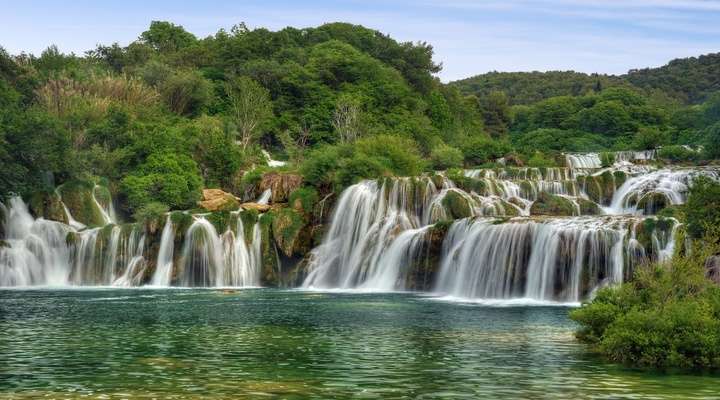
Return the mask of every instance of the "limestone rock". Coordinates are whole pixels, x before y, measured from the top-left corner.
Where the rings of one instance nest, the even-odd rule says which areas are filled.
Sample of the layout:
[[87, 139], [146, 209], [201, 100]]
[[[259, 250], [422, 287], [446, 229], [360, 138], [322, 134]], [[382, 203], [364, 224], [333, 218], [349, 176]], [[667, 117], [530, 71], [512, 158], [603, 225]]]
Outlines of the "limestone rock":
[[575, 214], [575, 205], [568, 199], [563, 197], [545, 193], [541, 193], [536, 201], [532, 205], [530, 211], [531, 215], [567, 216], [571, 216]]
[[199, 202], [199, 206], [209, 211], [230, 211], [238, 209], [240, 206], [238, 199], [233, 195], [218, 189], [204, 189], [202, 192], [202, 196], [203, 200]]
[[290, 193], [299, 188], [302, 184], [302, 178], [300, 175], [276, 172], [270, 172], [265, 174], [264, 174], [260, 182], [259, 188], [261, 192], [270, 189], [272, 193], [271, 203], [287, 202], [289, 197]]
[[243, 203], [239, 206], [244, 210], [255, 210], [262, 213], [267, 211], [271, 209], [272, 208], [270, 205], [266, 204], [261, 204], [253, 202], [246, 202], [248, 203]]

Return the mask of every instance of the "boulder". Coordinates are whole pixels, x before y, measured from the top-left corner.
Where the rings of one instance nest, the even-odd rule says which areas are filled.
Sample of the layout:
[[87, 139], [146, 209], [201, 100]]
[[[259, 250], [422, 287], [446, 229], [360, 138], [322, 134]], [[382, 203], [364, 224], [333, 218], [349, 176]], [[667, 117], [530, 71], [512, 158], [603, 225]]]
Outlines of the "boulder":
[[267, 204], [262, 204], [251, 202], [246, 202], [248, 203], [243, 203], [239, 206], [244, 210], [255, 210], [261, 213], [265, 212], [271, 209], [271, 206]]
[[473, 212], [471, 204], [471, 199], [465, 194], [456, 190], [448, 190], [441, 202], [446, 211], [449, 218], [452, 219], [460, 219], [473, 216]]
[[202, 200], [197, 204], [201, 207], [211, 212], [218, 211], [230, 211], [237, 210], [240, 206], [239, 200], [235, 196], [220, 189], [204, 189], [202, 192]]
[[720, 255], [713, 255], [715, 256], [708, 257], [705, 262], [706, 277], [712, 281], [716, 284], [720, 285]]
[[530, 215], [566, 216], [571, 216], [575, 214], [575, 206], [572, 201], [566, 198], [542, 192], [537, 199], [532, 205], [530, 211]]
[[302, 178], [300, 175], [294, 174], [275, 172], [270, 172], [263, 175], [259, 185], [260, 192], [270, 189], [272, 193], [271, 203], [287, 202], [290, 194], [302, 185]]
[[38, 191], [32, 194], [29, 200], [28, 206], [32, 214], [37, 217], [41, 217], [50, 220], [61, 222], [67, 224], [68, 222], [66, 214], [59, 196], [53, 192]]

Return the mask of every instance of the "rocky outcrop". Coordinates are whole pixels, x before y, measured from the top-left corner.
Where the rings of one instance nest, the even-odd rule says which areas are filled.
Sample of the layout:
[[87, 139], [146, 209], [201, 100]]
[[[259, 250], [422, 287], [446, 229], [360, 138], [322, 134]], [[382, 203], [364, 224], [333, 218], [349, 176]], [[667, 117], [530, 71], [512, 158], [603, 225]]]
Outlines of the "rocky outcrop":
[[469, 217], [473, 215], [471, 204], [471, 200], [465, 194], [455, 190], [449, 190], [445, 195], [441, 203], [447, 213], [448, 218], [453, 219], [460, 219]]
[[61, 222], [66, 224], [68, 223], [67, 216], [63, 208], [63, 205], [58, 194], [53, 192], [40, 191], [32, 194], [29, 200], [28, 204], [30, 212], [35, 216], [50, 220]]
[[720, 255], [716, 255], [706, 258], [705, 265], [706, 277], [714, 282], [715, 284], [720, 285]]
[[254, 210], [262, 213], [267, 211], [271, 209], [271, 206], [267, 204], [262, 204], [251, 202], [246, 202], [248, 203], [243, 203], [239, 206], [244, 210]]
[[272, 193], [271, 200], [272, 203], [280, 203], [287, 202], [291, 193], [297, 189], [302, 185], [302, 178], [300, 175], [294, 174], [275, 172], [270, 172], [263, 175], [259, 185], [259, 189], [261, 192], [270, 189]]
[[530, 211], [530, 215], [564, 216], [571, 216], [575, 214], [576, 207], [571, 200], [563, 197], [544, 193], [540, 193], [537, 200], [532, 205]]
[[211, 212], [220, 211], [232, 211], [237, 210], [240, 206], [239, 199], [235, 197], [235, 196], [220, 189], [204, 189], [202, 192], [202, 200], [197, 204], [201, 207]]
[[65, 183], [58, 187], [58, 193], [60, 194], [62, 202], [75, 220], [89, 227], [97, 227], [105, 225], [106, 221], [99, 206], [99, 200], [97, 203], [93, 198], [93, 191], [96, 185], [93, 182], [76, 180]]

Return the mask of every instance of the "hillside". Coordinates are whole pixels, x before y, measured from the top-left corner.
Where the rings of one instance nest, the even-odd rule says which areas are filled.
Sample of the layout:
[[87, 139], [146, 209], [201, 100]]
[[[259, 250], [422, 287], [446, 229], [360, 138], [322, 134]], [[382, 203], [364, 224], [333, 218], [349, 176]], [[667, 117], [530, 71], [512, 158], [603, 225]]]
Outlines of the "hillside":
[[708, 95], [720, 89], [720, 52], [696, 57], [673, 60], [661, 67], [631, 70], [626, 74], [618, 76], [601, 74], [587, 74], [573, 71], [523, 72], [491, 72], [452, 82], [448, 85], [458, 88], [463, 94], [472, 94], [482, 97], [493, 91], [502, 91], [507, 94], [512, 104], [528, 104], [556, 96], [580, 96], [592, 91], [597, 92], [603, 88], [622, 85], [634, 87], [649, 92], [659, 90], [671, 97], [684, 103], [697, 104], [707, 99]]

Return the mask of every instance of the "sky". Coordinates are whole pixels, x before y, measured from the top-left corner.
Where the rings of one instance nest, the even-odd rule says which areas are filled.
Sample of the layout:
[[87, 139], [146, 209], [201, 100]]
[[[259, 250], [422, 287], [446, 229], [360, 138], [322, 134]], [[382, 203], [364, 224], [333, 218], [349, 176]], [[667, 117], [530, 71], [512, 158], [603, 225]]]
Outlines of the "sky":
[[446, 82], [490, 71], [529, 71], [566, 70], [618, 74], [637, 68], [660, 66], [672, 59], [720, 51], [720, 0], [435, 0], [289, 1], [285, 0], [205, 1], [159, 0], [85, 1], [0, 0], [0, 45], [13, 55], [22, 52], [38, 54], [49, 45], [56, 44], [61, 51], [82, 54], [100, 44], [118, 43], [126, 45], [137, 38], [154, 19], [171, 21], [200, 37], [211, 35], [221, 28], [229, 29], [234, 24], [245, 22], [250, 28], [261, 27], [277, 30], [287, 26], [308, 27], [339, 21], [364, 25], [390, 35], [400, 41], [426, 41], [435, 47], [435, 61], [444, 64], [438, 77]]

